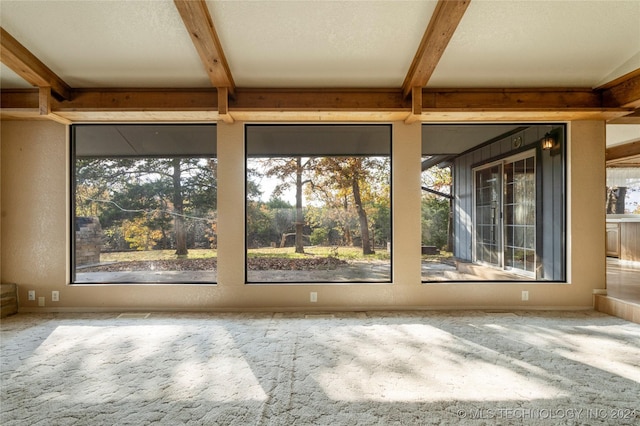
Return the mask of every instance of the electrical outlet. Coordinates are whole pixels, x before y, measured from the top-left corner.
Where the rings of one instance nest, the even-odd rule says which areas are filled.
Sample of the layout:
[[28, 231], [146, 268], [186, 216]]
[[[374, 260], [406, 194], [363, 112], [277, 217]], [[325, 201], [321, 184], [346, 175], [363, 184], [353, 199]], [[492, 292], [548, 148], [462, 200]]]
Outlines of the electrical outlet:
[[529, 292], [527, 291], [522, 291], [522, 301], [528, 301], [529, 299]]
[[313, 303], [317, 302], [317, 292], [310, 292], [310, 302], [315, 302]]
[[44, 307], [45, 305], [45, 297], [38, 297], [38, 306], [40, 307]]
[[31, 301], [35, 301], [36, 299], [36, 292], [32, 290], [30, 291], [28, 291], [28, 300]]
[[58, 302], [59, 300], [59, 291], [52, 291], [52, 296], [51, 298], [52, 302]]

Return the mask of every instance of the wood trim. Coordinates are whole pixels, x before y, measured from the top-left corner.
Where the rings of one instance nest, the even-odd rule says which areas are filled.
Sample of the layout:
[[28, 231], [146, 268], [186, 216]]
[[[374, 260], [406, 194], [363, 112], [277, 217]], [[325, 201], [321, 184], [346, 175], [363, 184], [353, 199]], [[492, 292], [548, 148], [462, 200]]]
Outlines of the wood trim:
[[640, 109], [636, 109], [635, 111], [631, 113], [617, 119], [611, 121], [607, 124], [640, 124]]
[[231, 112], [238, 111], [352, 111], [356, 112], [371, 111], [404, 111], [408, 112], [412, 109], [410, 100], [404, 99], [399, 89], [263, 89], [238, 89], [235, 98], [230, 100], [229, 105]]
[[233, 117], [229, 114], [228, 103], [229, 93], [227, 87], [222, 87], [217, 89], [218, 95], [218, 113], [223, 120], [224, 121], [230, 124], [234, 122]]
[[96, 112], [105, 111], [218, 111], [218, 98], [216, 89], [99, 89], [95, 90], [85, 89], [74, 91], [73, 101], [59, 102], [54, 105], [54, 109], [58, 111], [92, 111]]
[[412, 106], [411, 113], [405, 121], [406, 124], [410, 124], [414, 122], [419, 120], [419, 118], [422, 113], [422, 87], [417, 86], [412, 88], [411, 97], [411, 104]]
[[420, 115], [422, 112], [423, 93], [421, 87], [413, 87], [412, 90], [412, 114], [416, 115]]
[[494, 121], [529, 122], [602, 120], [606, 121], [618, 118], [628, 113], [628, 110], [600, 109], [592, 109], [582, 108], [557, 110], [547, 109], [528, 109], [524, 108], [520, 110], [506, 109], [484, 109], [480, 108], [470, 109], [457, 108], [455, 109], [423, 109], [423, 113], [419, 116], [418, 120], [424, 122], [467, 122]]
[[602, 100], [599, 94], [588, 88], [568, 88], [502, 89], [423, 89], [423, 109], [480, 108], [487, 110], [498, 109], [505, 109], [514, 111], [532, 109], [562, 110], [580, 108], [603, 108]]
[[605, 160], [609, 161], [621, 159], [629, 157], [640, 156], [640, 141], [635, 142], [629, 143], [621, 145], [614, 146], [606, 149], [605, 154]]
[[45, 116], [51, 114], [51, 87], [39, 87], [39, 114]]
[[600, 90], [609, 89], [630, 79], [634, 77], [640, 76], [640, 68], [637, 69], [617, 78], [601, 85], [595, 88], [596, 90]]
[[232, 96], [235, 92], [235, 85], [229, 67], [207, 6], [205, 0], [173, 0], [179, 12], [205, 68], [211, 82], [214, 87], [226, 87]]
[[[72, 91], [72, 100], [60, 101], [54, 98], [50, 102], [51, 112], [72, 121], [155, 119], [164, 120], [221, 120], [316, 121], [364, 120], [381, 121], [401, 120], [422, 121], [492, 120], [499, 121], [522, 120], [540, 121], [549, 120], [608, 120], [628, 114], [633, 110], [622, 108], [602, 108], [600, 95], [587, 89], [498, 89], [494, 90], [456, 89], [417, 89], [416, 97], [422, 96], [422, 109], [411, 99], [405, 99], [400, 89], [366, 89], [354, 90], [318, 89], [238, 89], [234, 100], [224, 96], [225, 88], [219, 90], [208, 89], [85, 89]], [[0, 97], [3, 118], [33, 117], [39, 116], [40, 103], [38, 90], [1, 90]]]
[[52, 104], [53, 100], [51, 87], [40, 87], [38, 93], [39, 111], [39, 115], [62, 124], [71, 124], [71, 121], [67, 119], [56, 114], [52, 113]]
[[[607, 108], [603, 106], [600, 95], [588, 89], [422, 89], [422, 110], [464, 110], [468, 109], [525, 111], [530, 110], [541, 110], [558, 111], [575, 109], [608, 110], [619, 112], [620, 108]], [[387, 110], [417, 112], [417, 108], [412, 99], [405, 99], [398, 89], [237, 89], [236, 98], [228, 100], [229, 111], [242, 110], [334, 110], [379, 111]], [[218, 89], [78, 89], [73, 91], [73, 100], [60, 102], [54, 99], [54, 110], [129, 110], [133, 109], [178, 110], [218, 110]], [[0, 90], [1, 108], [38, 108], [38, 91], [29, 89]], [[633, 115], [633, 109], [623, 109], [627, 113]]]
[[71, 90], [69, 86], [52, 71], [34, 55], [5, 30], [0, 26], [0, 58], [2, 62], [27, 82], [38, 87], [51, 87], [51, 90], [61, 99], [69, 99]]
[[464, 14], [471, 0], [439, 0], [433, 13], [429, 23], [402, 86], [403, 95], [406, 96], [410, 93], [413, 87], [424, 87], [430, 78]]
[[601, 90], [604, 105], [616, 107], [627, 107], [640, 108], [640, 69], [639, 69], [627, 74], [621, 78], [613, 81], [614, 85], [604, 85], [605, 89]]

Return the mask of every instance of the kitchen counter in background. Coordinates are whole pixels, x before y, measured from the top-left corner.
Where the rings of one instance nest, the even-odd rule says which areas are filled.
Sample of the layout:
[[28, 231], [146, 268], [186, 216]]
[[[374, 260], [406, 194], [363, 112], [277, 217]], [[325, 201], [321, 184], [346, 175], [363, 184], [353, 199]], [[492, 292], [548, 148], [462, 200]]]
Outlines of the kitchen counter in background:
[[606, 250], [607, 256], [618, 257], [622, 260], [636, 261], [640, 261], [640, 215], [617, 215], [607, 215], [606, 224], [606, 241], [607, 245]]

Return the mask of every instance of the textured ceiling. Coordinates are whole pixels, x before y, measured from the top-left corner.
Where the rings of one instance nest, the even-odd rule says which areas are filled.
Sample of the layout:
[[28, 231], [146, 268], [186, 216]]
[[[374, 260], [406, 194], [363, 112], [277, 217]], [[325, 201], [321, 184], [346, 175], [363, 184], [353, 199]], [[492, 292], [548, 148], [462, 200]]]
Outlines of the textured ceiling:
[[44, 63], [65, 82], [73, 88], [94, 87], [206, 87], [211, 84], [181, 19], [172, 1], [102, 1], [98, 0], [62, 1], [1, 1], [0, 25]]
[[640, 1], [472, 1], [442, 57], [427, 87], [594, 87], [604, 83], [605, 78], [613, 79], [640, 67]]
[[242, 87], [401, 87], [437, 1], [356, 1], [294, 2], [280, 1], [258, 2], [224, 2], [208, 0], [207, 4], [215, 24], [236, 84]]
[[[401, 87], [437, 1], [210, 1], [206, 2], [217, 30], [237, 87], [340, 87]], [[472, 0], [427, 87], [594, 87], [640, 67], [640, 1], [500, 1]], [[210, 87], [210, 82], [177, 10], [172, 0], [103, 1], [99, 0], [60, 1], [29, 1], [3, 0], [0, 4], [0, 25], [72, 87]], [[0, 84], [5, 88], [26, 86], [19, 78], [3, 66]]]

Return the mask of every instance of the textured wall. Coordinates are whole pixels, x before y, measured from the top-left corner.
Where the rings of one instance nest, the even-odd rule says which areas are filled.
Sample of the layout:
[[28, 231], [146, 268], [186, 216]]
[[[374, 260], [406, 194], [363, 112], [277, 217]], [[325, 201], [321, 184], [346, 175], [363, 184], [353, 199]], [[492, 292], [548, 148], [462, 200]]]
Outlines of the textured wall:
[[[65, 165], [67, 157], [66, 127], [50, 121], [29, 122], [25, 121], [2, 122], [2, 214], [3, 218], [2, 235], [2, 282], [19, 284], [21, 291], [27, 286], [45, 288], [52, 285], [64, 285], [66, 280], [67, 224], [66, 216], [67, 206], [67, 174]], [[26, 302], [26, 293], [19, 298]]]
[[[591, 307], [593, 288], [604, 288], [605, 266], [604, 226], [605, 220], [601, 197], [593, 197], [604, 190], [604, 122], [574, 122], [569, 125], [569, 173], [568, 270], [569, 284], [500, 283], [424, 284], [420, 283], [420, 165], [421, 139], [420, 122], [409, 125], [400, 122], [393, 125], [392, 189], [393, 205], [393, 284], [324, 285], [318, 284], [244, 285], [244, 223], [240, 212], [244, 212], [244, 126], [242, 122], [218, 124], [219, 198], [218, 285], [68, 285], [69, 250], [68, 189], [68, 139], [66, 126], [46, 121], [8, 121], [2, 123], [2, 281], [19, 283], [21, 310], [106, 310], [171, 309], [194, 310], [221, 309], [235, 310], [258, 309], [359, 309], [515, 307], [536, 308]], [[35, 290], [38, 296], [45, 297], [45, 308], [39, 308], [36, 301], [27, 301], [27, 290]], [[51, 302], [51, 290], [60, 290], [60, 302]], [[318, 292], [318, 303], [309, 303], [310, 291]], [[529, 290], [529, 302], [521, 302], [521, 290]]]

